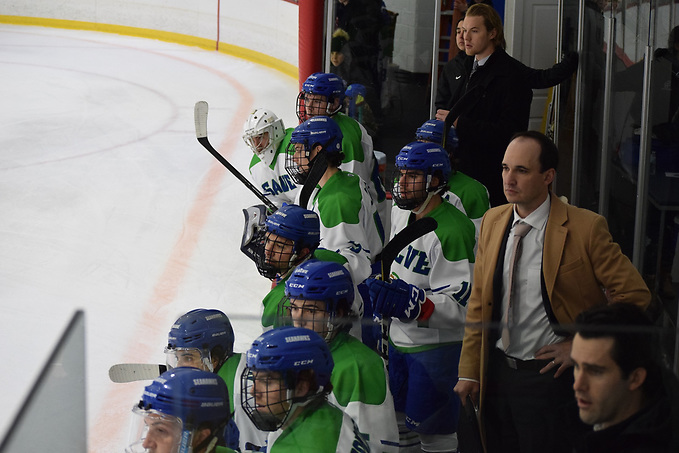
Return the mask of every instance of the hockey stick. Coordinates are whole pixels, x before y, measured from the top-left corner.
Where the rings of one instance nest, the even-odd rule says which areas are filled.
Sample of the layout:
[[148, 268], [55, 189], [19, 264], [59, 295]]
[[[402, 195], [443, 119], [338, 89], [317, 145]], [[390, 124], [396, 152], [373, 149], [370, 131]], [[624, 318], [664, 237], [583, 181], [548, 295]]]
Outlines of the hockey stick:
[[314, 190], [327, 169], [327, 159], [325, 153], [321, 151], [315, 158], [306, 180], [300, 192], [299, 205], [308, 210], [308, 202]]
[[467, 395], [463, 408], [465, 414], [461, 414], [458, 427], [458, 449], [467, 453], [485, 453], [486, 451], [484, 440], [481, 434], [480, 425], [478, 415], [478, 410], [471, 399], [471, 395]]
[[112, 365], [109, 370], [109, 376], [112, 382], [117, 383], [124, 383], [145, 380], [150, 380], [154, 379], [167, 370], [167, 366], [162, 364], [125, 363]]
[[207, 127], [208, 105], [207, 101], [199, 101], [195, 104], [194, 111], [194, 119], [197, 139], [211, 154], [235, 176], [267, 206], [268, 211], [272, 213], [277, 210], [277, 207], [231, 164], [209, 143], [207, 136]]
[[460, 115], [473, 107], [480, 98], [476, 93], [481, 87], [485, 89], [485, 85], [477, 85], [463, 95], [451, 108], [444, 121], [444, 129], [442, 139], [441, 147], [445, 149], [446, 147], [448, 132]]
[[[408, 225], [391, 239], [384, 247], [381, 253], [376, 257], [376, 261], [381, 259], [381, 280], [388, 281], [392, 263], [401, 251], [409, 244], [428, 233], [434, 231], [438, 225], [436, 220], [430, 217], [424, 217]], [[380, 353], [388, 366], [389, 321], [380, 317], [381, 336], [380, 349]]]

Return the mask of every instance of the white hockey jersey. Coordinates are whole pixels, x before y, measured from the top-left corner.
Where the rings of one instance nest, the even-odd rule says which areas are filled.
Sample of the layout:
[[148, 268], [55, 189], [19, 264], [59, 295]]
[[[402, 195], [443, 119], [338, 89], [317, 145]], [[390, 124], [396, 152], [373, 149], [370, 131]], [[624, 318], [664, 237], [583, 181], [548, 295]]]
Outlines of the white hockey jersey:
[[[390, 330], [390, 337], [395, 346], [402, 348], [412, 348], [423, 346], [463, 341], [467, 302], [471, 292], [475, 244], [475, 228], [470, 219], [450, 203], [444, 201], [427, 215], [438, 221], [437, 229], [419, 238], [407, 246], [395, 259], [391, 268], [391, 278], [399, 278], [426, 291], [426, 296], [435, 304], [434, 312], [426, 322], [402, 322], [397, 319], [393, 319]], [[408, 224], [411, 212], [394, 206], [392, 212], [392, 237]]]
[[289, 204], [293, 203], [301, 187], [295, 183], [295, 182], [285, 169], [285, 151], [289, 142], [293, 128], [287, 128], [286, 134], [273, 155], [261, 158], [254, 154], [250, 162], [249, 171], [254, 183], [268, 199], [272, 201], [277, 207], [281, 207], [283, 203]]
[[[330, 177], [322, 188], [316, 188], [310, 198], [309, 206], [303, 206], [318, 213], [321, 222], [320, 229], [321, 236], [320, 247], [339, 253], [345, 257], [351, 270], [353, 280], [358, 284], [371, 275], [371, 264], [375, 255], [382, 250], [385, 234], [367, 185], [359, 176], [344, 171], [340, 171]], [[296, 202], [299, 203], [299, 193]]]

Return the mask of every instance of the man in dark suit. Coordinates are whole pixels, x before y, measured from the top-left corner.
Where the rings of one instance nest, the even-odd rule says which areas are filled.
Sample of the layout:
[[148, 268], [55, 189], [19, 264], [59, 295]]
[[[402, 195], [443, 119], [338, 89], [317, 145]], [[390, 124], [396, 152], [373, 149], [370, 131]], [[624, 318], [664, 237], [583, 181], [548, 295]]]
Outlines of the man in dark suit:
[[[556, 407], [572, 400], [572, 362], [570, 355], [572, 339], [567, 329], [581, 311], [593, 306], [614, 302], [628, 302], [644, 308], [650, 303], [650, 292], [638, 272], [612, 239], [605, 219], [598, 214], [566, 204], [550, 191], [558, 163], [558, 151], [552, 141], [539, 132], [528, 131], [516, 134], [507, 147], [502, 163], [502, 178], [505, 194], [510, 203], [488, 210], [482, 222], [471, 297], [468, 304], [467, 323], [459, 367], [459, 382], [454, 389], [464, 402], [468, 394], [481, 405], [486, 442], [489, 453], [497, 451], [531, 452], [559, 451], [559, 446], [550, 444], [558, 428], [553, 422]], [[522, 251], [513, 272], [513, 285], [508, 284], [512, 247], [519, 239], [513, 234], [527, 224], [529, 230], [520, 241]]]

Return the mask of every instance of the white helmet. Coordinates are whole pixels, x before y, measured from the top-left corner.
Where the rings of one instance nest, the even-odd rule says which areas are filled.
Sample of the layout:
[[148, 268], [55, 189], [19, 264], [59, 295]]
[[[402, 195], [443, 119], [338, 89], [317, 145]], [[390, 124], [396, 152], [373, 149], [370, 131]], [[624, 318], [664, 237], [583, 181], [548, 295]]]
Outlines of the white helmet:
[[[243, 139], [252, 150], [256, 154], [270, 166], [278, 146], [285, 136], [285, 129], [282, 119], [280, 119], [271, 111], [264, 109], [256, 109], [250, 115], [246, 121], [244, 127]], [[268, 133], [268, 137], [263, 135]]]

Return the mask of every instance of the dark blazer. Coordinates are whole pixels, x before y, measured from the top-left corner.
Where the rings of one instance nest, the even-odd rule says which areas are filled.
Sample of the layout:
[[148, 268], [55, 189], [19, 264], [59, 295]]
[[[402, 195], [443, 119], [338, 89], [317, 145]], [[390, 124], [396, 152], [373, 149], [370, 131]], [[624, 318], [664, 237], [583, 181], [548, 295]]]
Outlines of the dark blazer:
[[[480, 68], [470, 77], [465, 90], [465, 100], [460, 109], [456, 130], [459, 140], [459, 148], [457, 157], [459, 161], [459, 170], [484, 184], [488, 189], [492, 206], [507, 203], [502, 189], [501, 172], [501, 162], [506, 148], [513, 134], [527, 129], [532, 98], [532, 92], [522, 74], [525, 66], [510, 56], [499, 47]], [[473, 58], [463, 60], [466, 70], [471, 72]]]

